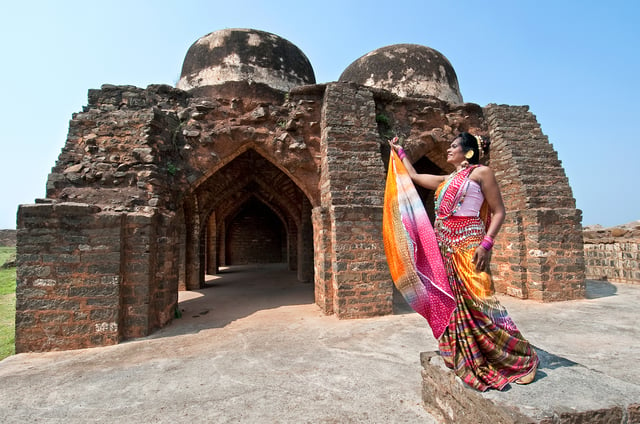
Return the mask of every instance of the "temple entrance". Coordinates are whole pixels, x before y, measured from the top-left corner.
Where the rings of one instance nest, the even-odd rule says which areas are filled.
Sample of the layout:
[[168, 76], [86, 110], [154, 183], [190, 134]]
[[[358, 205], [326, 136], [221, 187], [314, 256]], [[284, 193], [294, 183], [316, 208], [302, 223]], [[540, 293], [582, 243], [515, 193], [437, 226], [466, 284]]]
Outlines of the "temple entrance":
[[286, 174], [255, 150], [248, 149], [215, 172], [199, 185], [185, 205], [185, 221], [187, 228], [186, 289], [193, 290], [208, 287], [215, 278], [229, 272], [239, 272], [245, 266], [264, 264], [281, 264], [284, 269], [295, 274], [296, 281], [312, 283], [313, 279], [313, 239], [310, 202], [302, 191]]

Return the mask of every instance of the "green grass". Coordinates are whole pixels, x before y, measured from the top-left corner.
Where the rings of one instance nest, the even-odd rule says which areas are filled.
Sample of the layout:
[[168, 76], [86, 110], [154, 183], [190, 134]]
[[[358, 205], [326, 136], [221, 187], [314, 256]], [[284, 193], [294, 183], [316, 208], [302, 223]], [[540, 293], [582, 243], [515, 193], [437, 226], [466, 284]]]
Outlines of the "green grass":
[[[0, 268], [0, 360], [14, 354], [15, 350], [15, 301], [16, 279], [16, 269], [12, 268], [6, 269]], [[0, 267], [10, 257], [15, 253], [16, 249], [13, 247], [0, 247]]]

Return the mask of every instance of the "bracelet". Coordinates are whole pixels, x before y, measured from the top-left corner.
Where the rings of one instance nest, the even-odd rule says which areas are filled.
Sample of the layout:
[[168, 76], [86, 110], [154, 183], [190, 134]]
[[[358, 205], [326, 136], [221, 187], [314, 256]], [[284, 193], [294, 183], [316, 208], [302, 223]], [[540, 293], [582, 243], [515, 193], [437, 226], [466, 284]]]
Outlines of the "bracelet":
[[397, 153], [400, 159], [400, 160], [404, 160], [406, 158], [406, 154], [403, 148], [399, 148]]
[[486, 250], [489, 251], [491, 250], [494, 244], [494, 240], [489, 236], [485, 236], [480, 245], [482, 247]]

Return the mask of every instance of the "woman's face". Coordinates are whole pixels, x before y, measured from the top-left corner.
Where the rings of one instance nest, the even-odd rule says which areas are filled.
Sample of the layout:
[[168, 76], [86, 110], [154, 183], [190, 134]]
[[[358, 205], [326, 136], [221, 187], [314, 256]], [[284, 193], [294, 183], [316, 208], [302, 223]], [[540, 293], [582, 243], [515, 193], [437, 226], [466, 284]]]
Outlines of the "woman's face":
[[447, 162], [452, 164], [456, 166], [460, 165], [462, 162], [466, 160], [465, 155], [460, 144], [461, 140], [460, 138], [455, 138], [452, 142], [450, 146], [447, 150]]

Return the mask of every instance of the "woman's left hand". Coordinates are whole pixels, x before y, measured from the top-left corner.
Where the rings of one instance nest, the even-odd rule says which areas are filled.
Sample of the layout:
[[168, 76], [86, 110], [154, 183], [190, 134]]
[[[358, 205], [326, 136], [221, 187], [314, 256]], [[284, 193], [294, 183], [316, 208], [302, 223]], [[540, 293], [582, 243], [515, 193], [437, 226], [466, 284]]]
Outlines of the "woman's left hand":
[[475, 251], [472, 261], [475, 263], [476, 271], [480, 272], [485, 271], [488, 265], [489, 257], [489, 252], [482, 247], [478, 246]]

